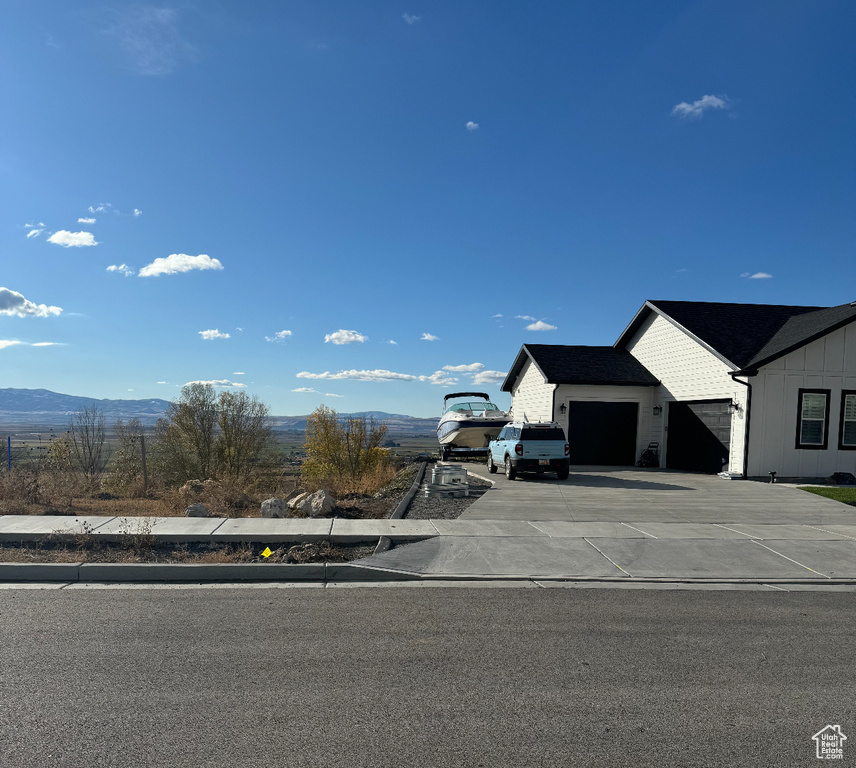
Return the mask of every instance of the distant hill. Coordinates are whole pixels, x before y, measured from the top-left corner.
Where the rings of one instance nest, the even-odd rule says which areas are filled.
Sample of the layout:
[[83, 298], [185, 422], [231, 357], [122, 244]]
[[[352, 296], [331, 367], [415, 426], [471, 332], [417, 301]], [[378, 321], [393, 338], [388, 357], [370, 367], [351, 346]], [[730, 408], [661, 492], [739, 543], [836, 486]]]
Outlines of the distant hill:
[[[32, 425], [65, 427], [73, 415], [85, 407], [95, 407], [103, 412], [108, 425], [120, 418], [126, 420], [137, 418], [145, 425], [152, 425], [164, 415], [169, 402], [161, 399], [128, 400], [124, 399], [99, 399], [62, 394], [43, 389], [0, 388], [0, 433], [5, 425]], [[339, 415], [360, 417], [386, 424], [390, 435], [400, 436], [435, 435], [437, 419], [423, 419], [380, 411], [366, 411]], [[308, 415], [296, 416], [273, 416], [272, 421], [275, 429], [305, 431]]]
[[125, 400], [100, 399], [62, 394], [43, 389], [28, 389], [0, 388], [0, 425], [4, 422], [65, 426], [71, 416], [85, 407], [96, 407], [103, 412], [107, 421], [111, 422], [119, 418], [127, 419], [138, 418], [145, 424], [153, 424], [164, 414], [169, 402], [161, 399]]

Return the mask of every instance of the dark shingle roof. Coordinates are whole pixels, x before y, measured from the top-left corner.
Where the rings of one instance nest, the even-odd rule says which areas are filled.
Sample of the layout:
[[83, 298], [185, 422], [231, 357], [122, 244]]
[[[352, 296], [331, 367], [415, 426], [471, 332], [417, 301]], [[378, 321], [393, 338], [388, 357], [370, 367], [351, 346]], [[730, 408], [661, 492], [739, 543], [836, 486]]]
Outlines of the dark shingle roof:
[[654, 300], [647, 303], [617, 341], [615, 346], [623, 348], [651, 311], [657, 311], [672, 319], [741, 370], [755, 368], [856, 319], [856, 306], [848, 304], [829, 308], [800, 306], [697, 302]]
[[535, 344], [527, 344], [522, 347], [501, 388], [504, 392], [509, 391], [526, 361], [530, 358], [545, 376], [548, 383], [563, 384], [577, 384], [654, 386], [660, 382], [638, 360], [625, 350], [613, 347], [597, 346], [578, 346]]
[[856, 307], [852, 303], [833, 307], [820, 309], [814, 312], [796, 315], [787, 320], [779, 330], [753, 357], [744, 367], [749, 369], [758, 367], [836, 329], [856, 320]]

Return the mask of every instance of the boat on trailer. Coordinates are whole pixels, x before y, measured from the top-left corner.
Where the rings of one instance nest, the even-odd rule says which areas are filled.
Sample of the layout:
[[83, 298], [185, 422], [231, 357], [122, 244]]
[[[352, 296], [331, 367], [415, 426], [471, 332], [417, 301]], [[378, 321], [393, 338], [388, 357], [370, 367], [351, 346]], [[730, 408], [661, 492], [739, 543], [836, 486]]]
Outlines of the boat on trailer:
[[[503, 411], [490, 401], [488, 394], [480, 392], [458, 392], [445, 395], [443, 405], [443, 414], [438, 425], [437, 432], [440, 448], [440, 457], [444, 460], [454, 451], [462, 453], [485, 453], [489, 442], [498, 435], [502, 427], [512, 419], [507, 412]], [[450, 403], [451, 399], [459, 401]]]

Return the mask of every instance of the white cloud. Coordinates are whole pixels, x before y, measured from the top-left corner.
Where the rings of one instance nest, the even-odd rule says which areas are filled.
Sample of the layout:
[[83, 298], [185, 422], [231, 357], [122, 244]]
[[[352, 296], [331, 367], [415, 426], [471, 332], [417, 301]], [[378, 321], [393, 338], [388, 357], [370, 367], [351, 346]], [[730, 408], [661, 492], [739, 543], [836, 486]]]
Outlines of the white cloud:
[[106, 271], [115, 272], [119, 272], [128, 277], [134, 274], [134, 270], [126, 264], [122, 263], [124, 264], [118, 265], [111, 265], [106, 268]]
[[397, 345], [397, 342], [393, 340], [389, 340], [388, 343], [391, 345]]
[[30, 316], [41, 317], [45, 317], [61, 314], [63, 310], [59, 307], [42, 304], [38, 305], [31, 301], [25, 299], [23, 295], [17, 292], [4, 287], [0, 287], [0, 315], [6, 315], [22, 317]]
[[473, 131], [477, 130], [479, 128], [479, 124], [472, 121], [468, 121], [465, 126], [467, 130], [472, 132]]
[[398, 373], [383, 369], [369, 370], [352, 370], [354, 369], [335, 373], [328, 372], [318, 373], [312, 373], [304, 371], [296, 374], [298, 378], [314, 379], [321, 380], [349, 380], [372, 381], [412, 381], [419, 380], [419, 377], [414, 375]]
[[141, 215], [142, 215], [142, 211], [140, 209], [134, 208], [133, 212], [133, 216], [137, 217]]
[[728, 96], [719, 97], [711, 95], [705, 95], [700, 99], [692, 103], [682, 102], [673, 107], [670, 115], [681, 118], [693, 120], [701, 118], [706, 110], [710, 110], [725, 109], [729, 107]]
[[526, 325], [526, 330], [533, 331], [547, 331], [556, 330], [557, 327], [540, 320], [527, 326]]
[[26, 237], [31, 238], [40, 236], [44, 231], [44, 229], [37, 228], [33, 228], [27, 233]]
[[458, 382], [458, 378], [449, 376], [448, 374], [443, 371], [436, 371], [429, 376], [425, 377], [420, 376], [419, 379], [430, 382], [431, 384], [444, 386], [454, 384]]
[[498, 313], [493, 315], [492, 314], [492, 318], [502, 318], [504, 314]]
[[491, 370], [486, 370], [478, 373], [474, 376], [473, 381], [474, 384], [501, 384], [505, 379], [507, 375], [507, 372], [503, 372]]
[[288, 330], [284, 330], [277, 332], [272, 336], [265, 336], [265, 340], [269, 342], [281, 342], [285, 341], [288, 337], [292, 336], [292, 331]]
[[241, 376], [245, 375], [245, 372], [241, 371], [237, 371], [232, 374], [233, 375], [241, 375]]
[[424, 332], [420, 338], [420, 340], [431, 341], [435, 341], [439, 339], [440, 338], [430, 333]]
[[517, 319], [521, 319], [527, 321], [536, 321], [536, 318], [534, 317], [523, 315], [518, 315], [514, 317]]
[[333, 333], [325, 335], [325, 343], [331, 342], [335, 345], [341, 345], [353, 343], [363, 343], [367, 341], [368, 337], [354, 330], [349, 330], [341, 329]]
[[753, 274], [748, 272], [746, 273], [742, 273], [741, 277], [749, 279], [769, 279], [773, 277], [771, 274], [763, 272], [758, 272]]
[[453, 366], [449, 365], [444, 366], [442, 370], [453, 372], [470, 372], [472, 373], [480, 371], [485, 368], [483, 364], [477, 362], [470, 364], [465, 364]]
[[217, 329], [208, 329], [210, 330], [199, 331], [198, 333], [202, 336], [203, 340], [226, 339], [230, 338], [230, 334], [226, 333], [222, 333]]
[[41, 347], [58, 346], [61, 344], [54, 342], [46, 342], [28, 343], [15, 340], [0, 340], [0, 349], [3, 349], [7, 347], [20, 345], [22, 346]]
[[219, 380], [200, 380], [187, 382], [184, 386], [188, 386], [192, 384], [196, 384], [211, 385], [220, 388], [243, 388], [247, 385], [240, 383], [235, 383], [225, 379]]
[[309, 387], [298, 387], [300, 388], [295, 388], [290, 391], [298, 393], [314, 393], [318, 391], [313, 388]]
[[81, 247], [98, 245], [94, 238], [94, 234], [84, 231], [76, 232], [72, 232], [65, 230], [59, 230], [51, 235], [48, 239], [48, 242], [68, 247]]
[[94, 218], [80, 217], [82, 218], [78, 218], [78, 223], [87, 224], [92, 224], [96, 223], [96, 219]]
[[150, 264], [142, 268], [139, 272], [139, 276], [143, 277], [158, 276], [164, 274], [174, 274], [187, 272], [193, 270], [222, 270], [224, 265], [216, 258], [212, 259], [208, 255], [202, 254], [195, 256], [184, 254], [172, 254], [165, 258], [161, 257], [157, 258]]
[[98, 213], [106, 211], [112, 208], [112, 204], [108, 203], [101, 203], [96, 206], [89, 206], [87, 210], [91, 213]]
[[169, 383], [166, 381], [157, 381], [156, 384], [161, 385], [165, 385]]
[[351, 380], [377, 382], [386, 381], [417, 381], [435, 384], [448, 384], [455, 383], [457, 379], [449, 376], [445, 371], [437, 371], [430, 375], [418, 375], [393, 372], [385, 369], [365, 370], [352, 370], [354, 369], [332, 373], [328, 371], [321, 373], [313, 373], [305, 371], [297, 373], [295, 377], [316, 380]]
[[409, 25], [413, 25], [422, 20], [421, 16], [412, 15], [405, 12], [402, 16], [403, 20]]

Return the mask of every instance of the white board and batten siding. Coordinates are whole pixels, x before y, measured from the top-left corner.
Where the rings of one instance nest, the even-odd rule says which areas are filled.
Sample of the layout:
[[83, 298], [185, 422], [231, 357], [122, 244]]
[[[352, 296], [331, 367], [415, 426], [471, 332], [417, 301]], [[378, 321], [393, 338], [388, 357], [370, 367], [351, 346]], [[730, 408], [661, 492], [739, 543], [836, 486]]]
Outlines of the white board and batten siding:
[[547, 383], [543, 375], [531, 360], [527, 360], [512, 388], [512, 415], [515, 420], [544, 421], [553, 420], [552, 411], [554, 385]]
[[[850, 472], [856, 474], [856, 451], [838, 449], [842, 390], [856, 390], [856, 323], [852, 323], [760, 368], [757, 376], [752, 377], [752, 404], [750, 432], [749, 475], [761, 476], [775, 470], [780, 477], [826, 477], [835, 472]], [[800, 389], [823, 389], [831, 391], [828, 402], [829, 417], [826, 449], [797, 449], [796, 444]]]
[[743, 473], [745, 422], [747, 388], [732, 379], [729, 372], [734, 369], [674, 324], [653, 311], [625, 347], [662, 383], [653, 396], [663, 405], [663, 416], [651, 420], [650, 440], [658, 441], [668, 451], [664, 428], [669, 401], [731, 400], [738, 404], [739, 409], [732, 417], [728, 472]]

